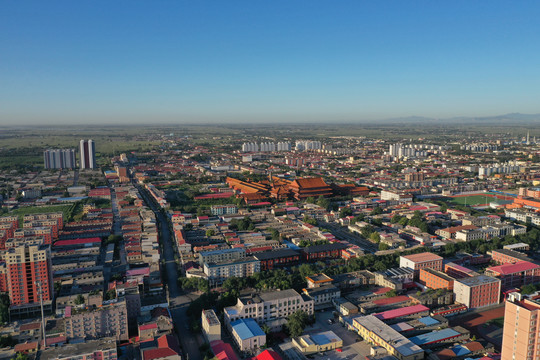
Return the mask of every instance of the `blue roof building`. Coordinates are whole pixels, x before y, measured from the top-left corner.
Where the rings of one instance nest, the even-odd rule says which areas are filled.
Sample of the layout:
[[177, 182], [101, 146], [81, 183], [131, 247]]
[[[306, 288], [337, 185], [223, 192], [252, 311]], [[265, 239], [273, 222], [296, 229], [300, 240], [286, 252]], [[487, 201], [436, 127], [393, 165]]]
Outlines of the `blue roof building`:
[[232, 335], [241, 351], [251, 350], [252, 349], [263, 346], [266, 342], [266, 336], [264, 332], [254, 319], [249, 318], [245, 319], [240, 319], [230, 323], [232, 330]]

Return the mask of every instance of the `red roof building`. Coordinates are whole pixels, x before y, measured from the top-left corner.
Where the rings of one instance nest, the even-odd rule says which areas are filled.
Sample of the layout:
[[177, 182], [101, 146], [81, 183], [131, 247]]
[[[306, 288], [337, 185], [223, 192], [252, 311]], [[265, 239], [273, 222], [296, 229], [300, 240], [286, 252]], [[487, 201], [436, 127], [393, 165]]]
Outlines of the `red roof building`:
[[276, 352], [272, 350], [269, 350], [267, 349], [255, 357], [254, 357], [250, 360], [282, 360], [282, 357]]
[[215, 340], [210, 343], [210, 345], [212, 350], [216, 358], [220, 360], [238, 360], [238, 359], [235, 353], [230, 344], [226, 343], [221, 340]]
[[527, 261], [523, 261], [512, 264], [505, 264], [488, 268], [484, 271], [486, 275], [501, 279], [502, 291], [520, 287], [524, 285], [533, 284], [540, 282], [540, 265], [535, 264]]
[[414, 305], [411, 306], [390, 310], [376, 314], [374, 315], [381, 320], [386, 321], [406, 317], [414, 315], [423, 315], [421, 314], [429, 315], [429, 308], [423, 305]]
[[157, 348], [150, 349], [144, 350], [142, 356], [143, 360], [169, 359], [172, 360], [181, 359], [180, 354], [180, 347], [177, 338], [171, 335], [163, 335], [157, 339]]

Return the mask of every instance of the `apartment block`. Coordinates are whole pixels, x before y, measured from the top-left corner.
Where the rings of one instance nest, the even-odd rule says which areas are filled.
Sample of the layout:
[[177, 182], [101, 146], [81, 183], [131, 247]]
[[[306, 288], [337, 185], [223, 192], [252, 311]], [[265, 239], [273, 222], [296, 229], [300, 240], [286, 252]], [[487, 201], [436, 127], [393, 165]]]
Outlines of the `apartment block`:
[[308, 315], [313, 315], [314, 311], [314, 301], [292, 289], [264, 292], [239, 298], [236, 305], [224, 309], [224, 318], [226, 323], [229, 328], [231, 323], [239, 319], [252, 318], [260, 324], [265, 324], [274, 329], [278, 329], [285, 323], [288, 316], [299, 310], [305, 311]]
[[14, 232], [14, 238], [19, 239], [33, 237], [38, 237], [38, 236], [43, 238], [43, 243], [48, 245], [52, 244], [53, 238], [53, 232], [52, 228], [48, 227], [37, 227], [35, 228], [27, 228], [19, 229]]
[[124, 300], [120, 299], [119, 300], [95, 309], [90, 309], [70, 307], [66, 307], [64, 318], [66, 334], [67, 338], [96, 339], [109, 336], [113, 337], [118, 341], [123, 341], [128, 340], [128, 317], [126, 304]]
[[403, 256], [400, 256], [400, 267], [413, 269], [417, 275], [421, 268], [422, 269], [427, 268], [431, 268], [438, 271], [442, 271], [443, 258], [435, 254], [427, 252], [423, 253], [415, 254]]
[[478, 308], [498, 304], [500, 299], [501, 289], [501, 281], [495, 278], [483, 275], [471, 277], [454, 280], [454, 287], [455, 301], [465, 305], [469, 308]]
[[498, 264], [516, 263], [522, 261], [534, 261], [524, 254], [516, 251], [505, 249], [498, 249], [496, 250], [492, 250], [491, 256], [493, 261]]
[[41, 360], [116, 360], [118, 357], [117, 347], [115, 338], [107, 337], [106, 338], [78, 343], [70, 344], [58, 347], [50, 348], [42, 351], [40, 357]]
[[448, 275], [442, 272], [434, 270], [430, 268], [420, 269], [419, 279], [422, 284], [431, 289], [443, 289], [452, 290], [454, 286], [454, 279]]
[[23, 245], [8, 250], [5, 255], [7, 281], [9, 293], [10, 301], [12, 305], [19, 305], [39, 303], [41, 299], [40, 294], [40, 290], [43, 301], [51, 301], [53, 296], [52, 281], [52, 270], [50, 246], [46, 245]]
[[518, 293], [510, 293], [505, 304], [505, 308], [503, 334], [501, 353], [501, 360], [531, 360], [540, 358], [540, 339], [538, 335], [540, 332], [540, 324], [539, 320], [540, 308], [540, 302], [536, 299], [527, 298]]
[[485, 270], [485, 275], [495, 277], [500, 279], [502, 284], [502, 291], [504, 291], [520, 287], [524, 285], [540, 283], [540, 265], [525, 261], [521, 261], [513, 264], [506, 264], [490, 267]]
[[236, 205], [212, 205], [211, 208], [211, 214], [214, 216], [218, 216], [238, 213], [238, 209]]
[[227, 249], [204, 251], [199, 252], [199, 263], [202, 265], [206, 263], [217, 263], [236, 260], [241, 259], [246, 257], [245, 249], [241, 248], [231, 248]]
[[216, 286], [222, 284], [224, 280], [230, 277], [247, 277], [261, 271], [260, 261], [259, 261], [252, 257], [248, 257], [231, 261], [216, 263], [204, 263], [204, 272], [208, 277], [211, 286]]
[[28, 222], [40, 220], [40, 221], [49, 220], [56, 220], [58, 224], [58, 228], [61, 229], [63, 228], [63, 213], [61, 212], [57, 212], [53, 213], [33, 214], [28, 214], [23, 216], [23, 222]]
[[71, 169], [75, 168], [76, 164], [75, 159], [75, 149], [49, 149], [44, 151], [43, 155], [44, 157], [44, 169]]

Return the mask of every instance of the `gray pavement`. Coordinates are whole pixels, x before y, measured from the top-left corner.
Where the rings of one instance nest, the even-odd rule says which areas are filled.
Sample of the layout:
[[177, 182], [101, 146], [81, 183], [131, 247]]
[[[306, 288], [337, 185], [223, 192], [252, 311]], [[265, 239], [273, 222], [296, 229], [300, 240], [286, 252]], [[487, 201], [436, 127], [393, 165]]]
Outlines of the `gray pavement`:
[[189, 320], [187, 314], [187, 309], [191, 301], [197, 298], [198, 296], [183, 292], [178, 286], [177, 279], [179, 275], [176, 263], [174, 257], [175, 253], [167, 220], [155, 203], [148, 198], [146, 193], [137, 185], [142, 197], [156, 215], [156, 219], [161, 224], [160, 228], [163, 245], [163, 255], [165, 262], [164, 268], [166, 275], [168, 292], [169, 308], [172, 315], [176, 330], [184, 351], [184, 357], [188, 360], [202, 360], [199, 348], [199, 343], [196, 334], [191, 333], [188, 329]]

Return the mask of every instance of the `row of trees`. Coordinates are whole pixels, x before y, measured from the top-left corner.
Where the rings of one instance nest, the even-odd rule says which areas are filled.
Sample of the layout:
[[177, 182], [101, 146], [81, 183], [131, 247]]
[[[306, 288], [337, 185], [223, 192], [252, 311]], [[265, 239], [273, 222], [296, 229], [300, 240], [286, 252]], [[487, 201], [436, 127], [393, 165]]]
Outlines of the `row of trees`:
[[181, 288], [185, 290], [195, 290], [203, 292], [208, 292], [210, 289], [208, 281], [204, 279], [192, 277], [192, 278], [181, 277], [178, 279], [178, 283]]
[[392, 223], [396, 224], [397, 223], [403, 226], [407, 226], [407, 225], [419, 228], [420, 230], [424, 232], [428, 232], [429, 231], [429, 227], [427, 222], [423, 219], [423, 214], [419, 211], [415, 211], [412, 218], [410, 219], [404, 216], [398, 215], [394, 215], [391, 220], [391, 224]]

